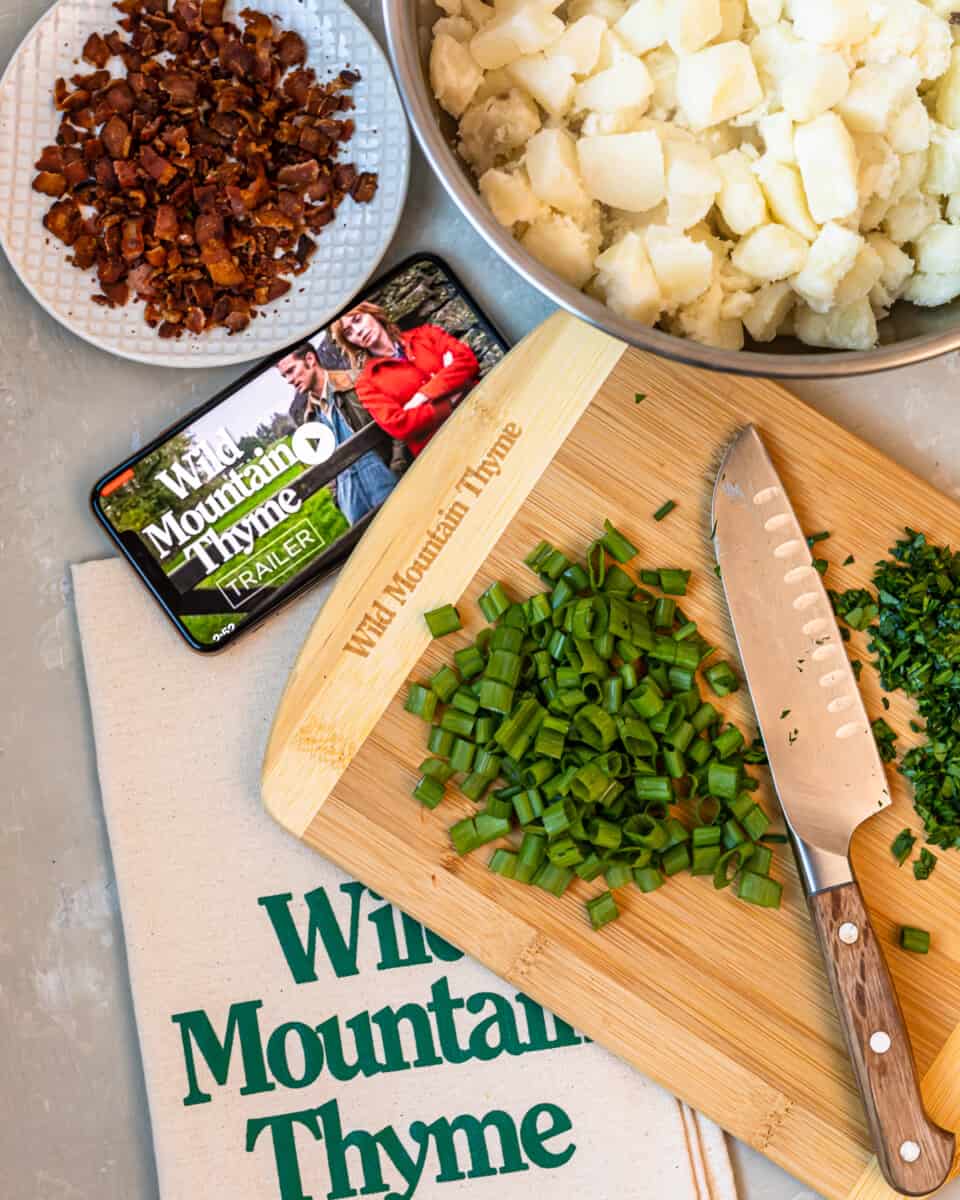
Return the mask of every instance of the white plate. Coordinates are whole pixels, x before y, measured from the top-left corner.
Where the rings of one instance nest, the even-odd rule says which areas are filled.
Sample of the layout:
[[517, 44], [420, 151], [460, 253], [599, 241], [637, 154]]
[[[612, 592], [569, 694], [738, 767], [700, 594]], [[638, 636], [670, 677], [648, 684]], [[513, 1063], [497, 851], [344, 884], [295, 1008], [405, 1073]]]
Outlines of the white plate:
[[[121, 308], [103, 308], [89, 299], [98, 289], [95, 271], [79, 271], [67, 262], [68, 248], [47, 232], [40, 222], [52, 199], [33, 191], [34, 163], [44, 145], [54, 143], [60, 117], [53, 106], [52, 89], [55, 78], [94, 69], [79, 58], [89, 33], [114, 29], [119, 15], [110, 0], [59, 0], [26, 35], [0, 80], [0, 243], [25, 286], [48, 312], [77, 335], [109, 352], [137, 361], [175, 367], [219, 366], [262, 357], [314, 331], [350, 300], [377, 267], [399, 223], [408, 184], [410, 157], [408, 127], [389, 66], [375, 39], [342, 0], [272, 0], [251, 4], [276, 17], [282, 28], [298, 31], [308, 46], [308, 62], [322, 81], [348, 65], [363, 76], [354, 89], [356, 133], [341, 151], [341, 160], [378, 173], [379, 187], [372, 203], [356, 205], [349, 197], [340, 205], [334, 222], [318, 233], [318, 248], [306, 273], [293, 279], [289, 294], [262, 308], [245, 331], [231, 336], [222, 327], [201, 336], [162, 340], [143, 320], [143, 304], [133, 301]], [[226, 16], [230, 17], [248, 2], [229, 0]], [[107, 65], [122, 72], [119, 58]]]

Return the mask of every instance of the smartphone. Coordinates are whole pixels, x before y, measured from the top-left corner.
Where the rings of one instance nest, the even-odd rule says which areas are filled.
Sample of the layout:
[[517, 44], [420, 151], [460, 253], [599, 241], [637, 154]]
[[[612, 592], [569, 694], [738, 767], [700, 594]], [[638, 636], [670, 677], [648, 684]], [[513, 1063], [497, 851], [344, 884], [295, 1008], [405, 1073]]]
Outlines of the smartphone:
[[431, 255], [416, 255], [389, 272], [316, 333], [260, 365], [98, 480], [91, 493], [92, 510], [189, 645], [201, 653], [219, 650], [318, 579], [341, 566], [402, 475], [471, 388], [501, 359], [508, 346], [445, 262]]

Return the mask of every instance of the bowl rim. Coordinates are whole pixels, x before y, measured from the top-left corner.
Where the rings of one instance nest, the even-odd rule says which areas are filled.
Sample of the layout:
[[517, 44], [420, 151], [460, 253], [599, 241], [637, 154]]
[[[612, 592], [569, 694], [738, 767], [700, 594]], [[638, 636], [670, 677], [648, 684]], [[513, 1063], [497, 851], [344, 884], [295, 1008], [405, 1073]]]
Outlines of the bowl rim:
[[870, 374], [923, 362], [960, 348], [960, 328], [910, 338], [866, 351], [834, 351], [806, 354], [731, 351], [706, 345], [621, 318], [605, 305], [567, 283], [543, 266], [495, 219], [468, 180], [466, 170], [449, 145], [438, 124], [422, 69], [414, 14], [419, 6], [416, 0], [383, 0], [385, 28], [389, 52], [403, 101], [418, 142], [428, 162], [455, 204], [492, 249], [530, 284], [572, 314], [631, 345], [681, 363], [736, 375], [786, 378], [838, 378]]

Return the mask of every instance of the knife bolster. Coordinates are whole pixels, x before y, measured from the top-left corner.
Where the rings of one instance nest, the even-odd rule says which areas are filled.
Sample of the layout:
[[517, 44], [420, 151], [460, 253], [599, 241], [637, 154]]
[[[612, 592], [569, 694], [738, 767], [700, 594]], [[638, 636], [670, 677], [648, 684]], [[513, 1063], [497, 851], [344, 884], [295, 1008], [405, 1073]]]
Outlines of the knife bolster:
[[801, 880], [809, 898], [821, 892], [853, 882], [854, 878], [848, 856], [833, 853], [805, 842], [790, 831]]

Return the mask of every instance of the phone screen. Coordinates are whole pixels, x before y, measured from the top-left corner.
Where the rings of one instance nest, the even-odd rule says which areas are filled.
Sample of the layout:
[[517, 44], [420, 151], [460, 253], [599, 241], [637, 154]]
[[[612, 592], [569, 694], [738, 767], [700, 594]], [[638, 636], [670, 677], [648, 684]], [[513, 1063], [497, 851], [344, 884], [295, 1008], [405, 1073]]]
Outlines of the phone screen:
[[194, 649], [217, 649], [303, 587], [342, 562], [404, 473], [468, 392], [502, 357], [506, 346], [444, 264], [431, 257], [419, 257], [401, 265], [310, 338], [263, 365], [155, 441], [95, 485], [93, 508]]

